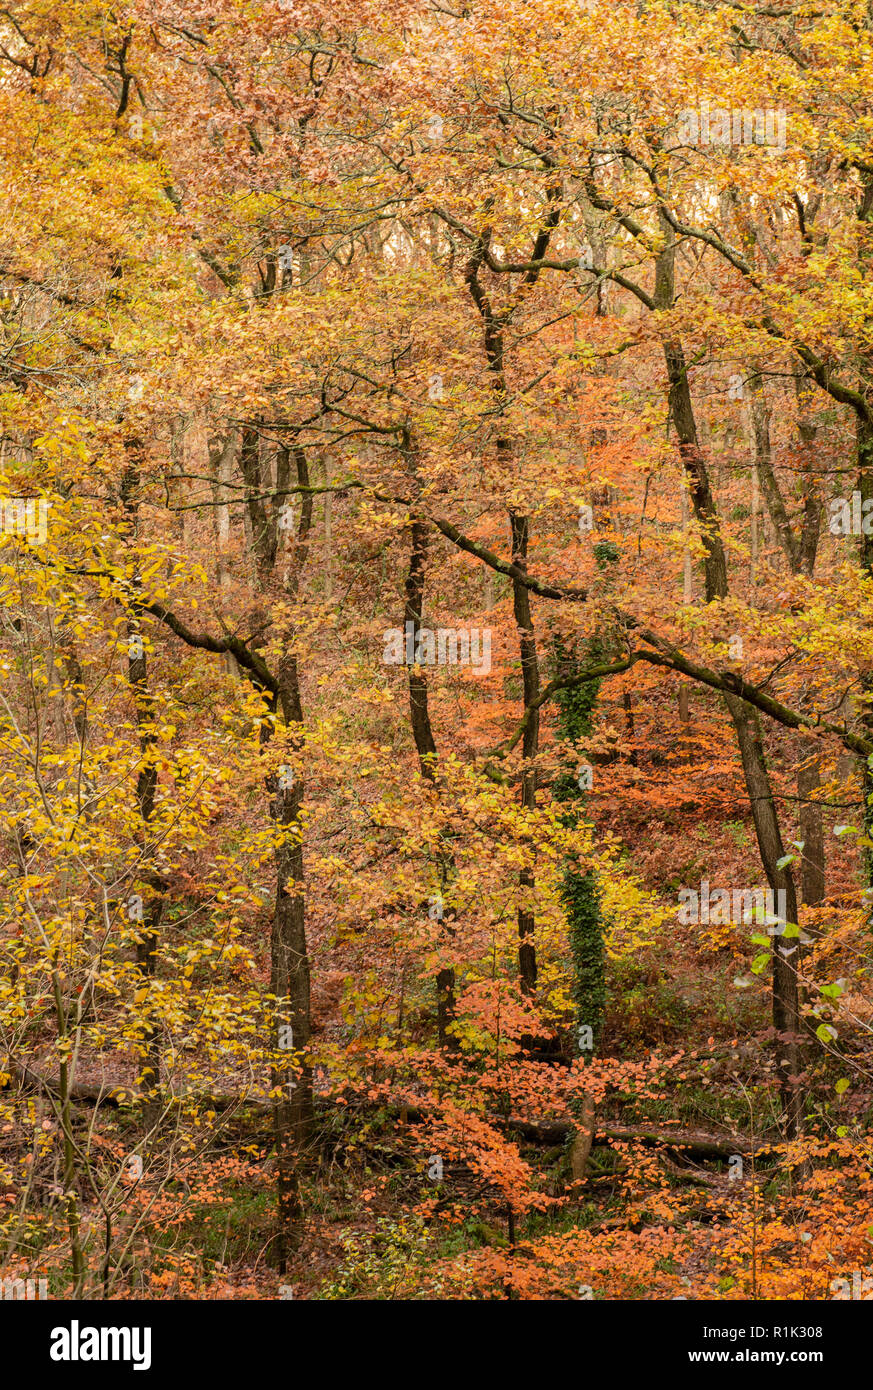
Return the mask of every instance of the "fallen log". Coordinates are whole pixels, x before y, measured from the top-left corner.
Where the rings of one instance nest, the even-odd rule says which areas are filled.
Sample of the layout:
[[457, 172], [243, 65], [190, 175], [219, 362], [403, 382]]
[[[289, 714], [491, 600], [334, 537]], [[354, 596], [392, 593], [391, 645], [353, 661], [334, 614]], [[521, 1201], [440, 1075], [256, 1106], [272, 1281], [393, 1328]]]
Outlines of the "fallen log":
[[[148, 1098], [133, 1085], [123, 1084], [74, 1082], [69, 1088], [70, 1101], [98, 1106], [117, 1106], [121, 1104], [144, 1104]], [[272, 1113], [272, 1102], [259, 1098], [251, 1098], [235, 1093], [203, 1093], [192, 1091], [181, 1095], [172, 1095], [171, 1100], [198, 1100], [206, 1107], [217, 1111], [238, 1108], [252, 1108], [261, 1113]], [[58, 1078], [44, 1076], [26, 1065], [7, 1059], [4, 1070], [24, 1090], [35, 1090], [59, 1099], [60, 1087]]]
[[[69, 1098], [74, 1101], [97, 1105], [117, 1105], [126, 1100], [133, 1101], [138, 1093], [132, 1086], [96, 1084], [76, 1082], [69, 1087]], [[7, 1059], [4, 1070], [24, 1090], [34, 1090], [59, 1098], [60, 1094], [59, 1080], [46, 1078], [28, 1066], [17, 1063], [11, 1059]]]
[[[753, 1147], [747, 1140], [738, 1136], [723, 1137], [697, 1132], [685, 1132], [674, 1130], [597, 1124], [593, 1137], [593, 1146], [601, 1146], [613, 1142], [637, 1142], [649, 1146], [661, 1146], [675, 1150], [681, 1155], [704, 1159], [727, 1159], [736, 1154], [744, 1156], [770, 1149], [770, 1145], [760, 1142]], [[517, 1117], [510, 1117], [501, 1123], [510, 1132], [535, 1143], [560, 1143], [576, 1132], [576, 1126], [569, 1120], [530, 1121]]]
[[[758, 1142], [753, 1148], [746, 1139], [735, 1136], [722, 1137], [698, 1132], [598, 1124], [592, 1133], [591, 1146], [600, 1148], [614, 1141], [642, 1143], [647, 1146], [664, 1147], [682, 1156], [700, 1159], [728, 1159], [733, 1155], [745, 1156], [767, 1151], [772, 1145]], [[511, 1134], [535, 1143], [559, 1145], [579, 1132], [577, 1124], [569, 1120], [526, 1120], [520, 1117], [492, 1117], [488, 1121]], [[95, 1106], [144, 1103], [144, 1099], [133, 1086], [76, 1082], [70, 1088], [70, 1100]], [[233, 1093], [200, 1093], [193, 1091], [183, 1096], [172, 1097], [178, 1100], [198, 1100], [204, 1107], [217, 1111], [239, 1108], [269, 1115], [274, 1107], [271, 1101]], [[37, 1090], [57, 1097], [59, 1092], [58, 1080], [42, 1076], [31, 1068], [8, 1059], [5, 1069], [24, 1089]], [[422, 1119], [421, 1113], [407, 1106], [405, 1112], [407, 1123]], [[333, 1106], [329, 1097], [316, 1097], [316, 1108]]]

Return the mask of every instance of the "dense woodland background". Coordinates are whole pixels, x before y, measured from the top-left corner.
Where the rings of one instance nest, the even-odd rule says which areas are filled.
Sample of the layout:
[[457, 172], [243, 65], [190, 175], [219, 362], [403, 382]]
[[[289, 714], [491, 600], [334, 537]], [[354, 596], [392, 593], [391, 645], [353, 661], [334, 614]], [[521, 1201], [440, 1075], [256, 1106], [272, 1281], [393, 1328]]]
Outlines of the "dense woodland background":
[[390, 0], [219, 0], [206, 4], [25, 0], [0, 10], [0, 747], [0, 1275], [84, 1298], [825, 1299], [870, 1296], [873, 1064], [869, 894], [873, 877], [873, 332], [873, 6], [852, 0], [755, 4], [635, 0]]

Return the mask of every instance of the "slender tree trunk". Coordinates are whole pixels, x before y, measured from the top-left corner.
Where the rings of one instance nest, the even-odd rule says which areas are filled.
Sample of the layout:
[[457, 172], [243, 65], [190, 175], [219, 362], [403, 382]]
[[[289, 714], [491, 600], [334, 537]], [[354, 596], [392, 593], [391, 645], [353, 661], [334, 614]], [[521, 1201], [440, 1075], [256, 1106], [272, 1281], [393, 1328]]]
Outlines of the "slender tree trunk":
[[[152, 894], [138, 919], [143, 923], [136, 944], [137, 964], [149, 993], [156, 969], [159, 934], [167, 885], [150, 862], [147, 845], [150, 822], [154, 809], [157, 786], [157, 770], [152, 757], [156, 742], [153, 725], [155, 716], [154, 702], [149, 691], [147, 661], [136, 603], [139, 592], [138, 578], [134, 577], [132, 601], [128, 613], [127, 629], [128, 647], [128, 681], [133, 694], [142, 763], [137, 777], [136, 796], [142, 822], [144, 843], [142, 877], [149, 885]], [[160, 1036], [156, 1022], [151, 1022], [144, 1037], [145, 1057], [140, 1083], [144, 1098], [143, 1117], [147, 1130], [153, 1130], [161, 1111], [161, 1059]], [[127, 444], [131, 462], [123, 477], [121, 495], [131, 533], [135, 533], [137, 524], [137, 506], [135, 495], [139, 480], [140, 441], [131, 439]]]
[[821, 807], [815, 798], [821, 787], [818, 740], [801, 737], [798, 742], [800, 763], [797, 774], [797, 791], [800, 798], [799, 821], [800, 838], [804, 845], [801, 867], [801, 886], [803, 906], [812, 907], [820, 905], [825, 899], [825, 863], [824, 838]]
[[[760, 373], [755, 369], [751, 378], [756, 467], [763, 483], [767, 508], [791, 573], [813, 574], [819, 531], [820, 504], [814, 477], [814, 462], [811, 456], [811, 448], [816, 429], [800, 414], [799, 421], [804, 457], [804, 518], [801, 533], [795, 537], [773, 465], [770, 438], [770, 414]], [[814, 905], [823, 901], [825, 888], [822, 811], [811, 796], [820, 785], [817, 742], [813, 739], [799, 738], [798, 743], [800, 765], [797, 777], [797, 792], [800, 799], [800, 838], [804, 843], [801, 876], [804, 905]]]
[[[727, 563], [705, 462], [699, 447], [687, 367], [680, 343], [667, 341], [663, 344], [669, 384], [669, 409], [689, 487], [693, 510], [703, 539], [705, 594], [707, 602], [726, 598], [728, 593]], [[775, 867], [785, 854], [756, 714], [736, 697], [725, 697], [737, 737], [763, 867], [772, 890], [785, 889], [787, 921], [797, 924], [798, 918], [795, 884], [789, 870]], [[796, 962], [801, 948], [774, 937], [772, 985], [772, 1007], [783, 1114], [783, 1125], [787, 1138], [800, 1134], [803, 1109], [800, 1082], [800, 1012]], [[672, 309], [675, 297], [674, 286], [675, 237], [669, 223], [661, 218], [666, 247], [656, 261], [655, 302], [660, 310]]]
[[[862, 506], [873, 499], [873, 425], [858, 416], [856, 423], [856, 445], [857, 487], [860, 493]], [[873, 179], [868, 170], [856, 211], [859, 227], [859, 269], [862, 281], [869, 282], [873, 261], [870, 246], [870, 232], [873, 225]], [[864, 805], [863, 814], [866, 839], [873, 839], [873, 768], [870, 760], [864, 759], [860, 768]], [[867, 673], [862, 675], [861, 686], [867, 701], [860, 713], [866, 735], [873, 735], [873, 678]], [[865, 534], [863, 526], [859, 544], [859, 560], [864, 575], [869, 579], [873, 574], [873, 535]], [[873, 353], [868, 353], [861, 359], [860, 385], [868, 401], [873, 397]], [[868, 889], [873, 889], [873, 850], [867, 848], [864, 853], [865, 878]], [[868, 925], [873, 926], [873, 901], [868, 911]]]
[[[427, 680], [421, 667], [413, 661], [408, 667], [408, 680], [411, 726], [422, 776], [436, 787], [436, 747], [429, 714]], [[412, 524], [412, 547], [405, 589], [404, 638], [411, 625], [413, 658], [417, 652], [418, 637], [421, 626], [428, 544], [428, 528], [425, 522], [415, 519]], [[438, 970], [436, 979], [438, 1034], [440, 1048], [451, 1051], [457, 1049], [458, 1042], [450, 1028], [456, 1017], [455, 992], [455, 971], [450, 965]], [[443, 915], [441, 892], [441, 906], [436, 922], [437, 932], [443, 944], [454, 935], [449, 919]], [[453, 867], [451, 856], [441, 856], [438, 866], [441, 889], [445, 887]]]
[[[539, 672], [529, 590], [515, 578], [513, 584], [513, 608], [519, 637], [525, 707], [529, 709], [539, 693]], [[533, 941], [534, 914], [523, 904], [518, 911], [518, 963], [522, 989], [529, 994], [533, 994], [537, 979], [536, 951]], [[537, 770], [532, 761], [537, 755], [539, 743], [539, 711], [534, 709], [523, 734], [523, 755], [525, 764], [522, 776], [521, 803], [523, 808], [532, 810], [536, 808]], [[526, 571], [529, 534], [528, 518], [511, 512], [513, 564]], [[522, 889], [533, 889], [535, 881], [533, 870], [523, 869], [519, 879]]]
[[[334, 567], [333, 538], [333, 494], [327, 490], [324, 495], [324, 543], [325, 565], [324, 577], [325, 589], [325, 600], [327, 604], [331, 604], [333, 597]], [[324, 486], [329, 489], [331, 482], [331, 462], [329, 456], [325, 453], [324, 462]]]
[[[861, 495], [862, 505], [873, 498], [873, 427], [860, 419], [857, 424], [856, 444], [858, 477], [858, 489]], [[873, 768], [870, 760], [864, 759], [860, 768], [864, 801], [864, 825], [866, 837], [873, 840]], [[861, 718], [866, 736], [873, 737], [873, 678], [868, 672], [861, 677], [861, 685], [868, 702], [862, 709]], [[867, 578], [873, 577], [873, 535], [864, 534], [862, 529], [859, 546], [861, 567]], [[864, 853], [866, 886], [873, 889], [873, 850], [867, 849]], [[873, 923], [873, 904], [871, 906], [870, 919]]]
[[794, 378], [798, 405], [798, 431], [801, 443], [803, 500], [803, 521], [798, 553], [800, 572], [811, 577], [814, 571], [821, 527], [822, 507], [820, 482], [814, 447], [819, 429], [808, 414], [807, 402], [799, 378]]
[[626, 734], [630, 747], [629, 761], [630, 765], [636, 767], [638, 762], [635, 739], [635, 726], [633, 700], [632, 693], [625, 688], [622, 693], [622, 702], [625, 715], [625, 724]]
[[[536, 806], [537, 772], [533, 762], [539, 747], [539, 711], [530, 707], [539, 692], [539, 672], [529, 590], [513, 578], [513, 602], [515, 619], [519, 635], [525, 708], [530, 714], [523, 737], [522, 807], [533, 810]], [[501, 412], [506, 398], [506, 386], [503, 331], [512, 314], [511, 308], [496, 314], [479, 278], [485, 255], [485, 244], [492, 234], [488, 230], [479, 241], [465, 268], [465, 282], [483, 322], [485, 353], [492, 387]], [[517, 914], [519, 944], [518, 959], [521, 988], [527, 994], [533, 994], [538, 973], [533, 939], [535, 915], [522, 903]], [[510, 511], [513, 562], [526, 571], [529, 536], [529, 520], [518, 512]], [[554, 194], [553, 203], [537, 235], [533, 252], [534, 258], [543, 258], [551, 235], [560, 220], [560, 193], [557, 183], [549, 193]], [[512, 460], [512, 441], [505, 435], [496, 439], [497, 457], [505, 466]], [[519, 883], [523, 893], [535, 885], [533, 869], [520, 872]], [[525, 278], [525, 284], [535, 284], [539, 271], [532, 271]]]
[[[691, 604], [693, 596], [693, 581], [692, 560], [690, 548], [687, 542], [687, 535], [689, 523], [689, 508], [687, 491], [683, 483], [680, 490], [682, 529], [686, 539], [683, 555], [683, 604], [687, 606]], [[679, 717], [681, 722], [687, 724], [690, 718], [689, 697], [689, 684], [683, 681], [679, 688]]]
[[750, 481], [750, 584], [753, 594], [756, 586], [759, 557], [759, 510], [760, 504], [759, 481], [757, 466], [752, 465]]
[[[300, 1196], [298, 1164], [310, 1136], [313, 1117], [313, 1081], [308, 1049], [311, 1036], [310, 970], [305, 913], [302, 809], [305, 785], [301, 760], [305, 747], [300, 680], [293, 625], [289, 622], [281, 635], [281, 654], [277, 671], [278, 689], [270, 708], [292, 732], [286, 763], [265, 777], [270, 815], [281, 837], [275, 852], [276, 892], [271, 941], [271, 993], [275, 996], [274, 1043], [277, 1059], [272, 1069], [274, 1135], [276, 1144], [278, 1207], [277, 1255], [280, 1272], [284, 1272], [289, 1251], [298, 1247], [302, 1238], [303, 1211]], [[307, 555], [313, 508], [311, 492], [301, 492], [301, 515], [283, 584], [279, 585], [276, 573], [280, 538], [279, 515], [285, 497], [275, 499], [271, 507], [256, 493], [268, 490], [256, 432], [243, 430], [242, 465], [257, 566], [263, 589], [276, 589], [284, 602], [295, 601]], [[292, 450], [299, 488], [309, 487], [308, 465], [303, 448]], [[277, 480], [290, 478], [291, 450], [282, 444], [275, 463]], [[262, 746], [268, 744], [272, 729], [266, 721], [261, 726]]]
[[[734, 697], [725, 697], [737, 736], [762, 864], [770, 887], [776, 893], [784, 893], [786, 922], [798, 924], [798, 909], [795, 884], [789, 866], [777, 867], [785, 852], [769, 778], [757, 714], [747, 705]], [[776, 1036], [776, 1051], [785, 1138], [792, 1139], [801, 1134], [803, 1110], [800, 1074], [802, 1069], [801, 1050], [802, 1040], [797, 968], [802, 949], [796, 937], [786, 939], [782, 934], [773, 936], [772, 963], [772, 1021]]]
[[754, 468], [761, 485], [768, 511], [781, 546], [792, 572], [796, 573], [799, 565], [798, 548], [783, 497], [773, 467], [770, 433], [770, 412], [761, 375], [755, 365], [750, 375], [751, 402], [750, 409], [753, 426], [753, 435], [755, 450], [755, 461]]
[[[216, 561], [219, 590], [222, 596], [222, 609], [227, 610], [226, 594], [231, 581], [225, 554], [231, 538], [231, 512], [228, 503], [230, 482], [239, 439], [238, 431], [230, 430], [223, 441], [210, 442], [210, 461], [215, 479], [214, 489], [217, 554]], [[223, 662], [228, 673], [236, 679], [240, 678], [239, 666], [233, 654], [226, 651], [223, 656]]]
[[278, 1185], [278, 1262], [281, 1273], [285, 1271], [288, 1252], [300, 1245], [303, 1215], [297, 1167], [300, 1154], [308, 1139], [312, 1117], [312, 1075], [306, 1052], [310, 1041], [310, 976], [306, 937], [303, 889], [303, 857], [300, 820], [303, 786], [292, 770], [267, 779], [272, 794], [271, 815], [283, 838], [275, 853], [276, 897], [271, 940], [271, 992], [276, 996], [275, 1027], [275, 1047], [288, 1054], [288, 1062], [273, 1067], [274, 1119]]

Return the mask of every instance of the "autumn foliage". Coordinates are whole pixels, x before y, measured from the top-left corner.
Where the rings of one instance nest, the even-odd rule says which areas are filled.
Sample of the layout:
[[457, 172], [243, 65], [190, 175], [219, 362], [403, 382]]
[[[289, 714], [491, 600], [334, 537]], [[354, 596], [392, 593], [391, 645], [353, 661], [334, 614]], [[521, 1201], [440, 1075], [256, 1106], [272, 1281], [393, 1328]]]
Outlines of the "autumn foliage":
[[55, 1297], [568, 1299], [833, 1299], [873, 1263], [870, 921], [873, 832], [873, 39], [867, 6], [845, 0], [772, 6], [544, 0], [458, 6], [280, 1], [98, 5], [27, 0], [0, 13], [0, 746], [0, 1276], [48, 1280]]

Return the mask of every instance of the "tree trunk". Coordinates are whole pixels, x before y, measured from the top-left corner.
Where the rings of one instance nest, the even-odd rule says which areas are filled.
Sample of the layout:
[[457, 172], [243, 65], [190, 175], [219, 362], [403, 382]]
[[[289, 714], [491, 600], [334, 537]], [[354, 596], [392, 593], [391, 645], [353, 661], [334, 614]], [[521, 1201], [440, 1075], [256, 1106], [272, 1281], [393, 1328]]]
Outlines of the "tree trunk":
[[[422, 776], [436, 787], [436, 747], [429, 714], [427, 680], [420, 666], [413, 661], [408, 667], [408, 680], [411, 726]], [[415, 519], [412, 524], [412, 547], [405, 589], [404, 640], [411, 624], [413, 659], [417, 652], [418, 635], [421, 627], [428, 542], [427, 523]], [[447, 965], [439, 970], [436, 978], [438, 1037], [440, 1048], [452, 1051], [458, 1048], [458, 1042], [450, 1028], [456, 1017], [455, 994], [455, 971]], [[439, 914], [436, 920], [437, 935], [444, 940], [454, 935], [452, 927], [444, 920], [441, 895]], [[438, 865], [441, 888], [445, 886], [454, 866], [450, 856], [443, 856]]]
[[[519, 636], [525, 709], [530, 709], [539, 692], [539, 672], [529, 593], [525, 585], [513, 579], [513, 609]], [[534, 914], [522, 905], [518, 911], [518, 961], [521, 986], [525, 993], [533, 994], [537, 980], [536, 952], [533, 942]], [[524, 770], [522, 776], [521, 803], [523, 808], [532, 810], [536, 807], [537, 769], [532, 764], [539, 747], [539, 709], [533, 709], [523, 735]], [[522, 570], [526, 570], [529, 533], [528, 519], [511, 512], [512, 542], [512, 562]], [[522, 889], [533, 889], [535, 881], [533, 870], [523, 869], [518, 878]]]
[[[277, 675], [278, 691], [271, 701], [271, 713], [280, 713], [284, 725], [294, 729], [289, 752], [293, 762], [266, 776], [270, 815], [282, 837], [275, 852], [276, 892], [271, 942], [271, 992], [275, 995], [274, 1048], [285, 1055], [272, 1066], [278, 1183], [278, 1211], [277, 1254], [280, 1273], [285, 1271], [288, 1252], [301, 1244], [303, 1215], [297, 1168], [299, 1156], [310, 1136], [313, 1114], [312, 1070], [307, 1052], [311, 1035], [310, 971], [305, 918], [302, 806], [304, 794], [302, 759], [305, 743], [302, 731], [303, 716], [294, 629], [290, 622], [283, 634]], [[263, 584], [274, 585], [279, 536], [278, 515], [283, 498], [268, 511], [263, 500], [252, 496], [251, 489], [264, 487], [256, 432], [243, 431], [243, 468], [256, 557]], [[284, 596], [294, 602], [308, 551], [308, 536], [312, 520], [312, 494], [303, 491], [299, 524], [284, 583]], [[310, 485], [305, 450], [296, 447], [293, 451], [299, 487]], [[290, 450], [283, 443], [277, 459], [277, 476], [289, 476]], [[268, 744], [272, 726], [265, 720], [260, 728], [262, 745]]]
[[[856, 446], [857, 450], [858, 484], [862, 505], [873, 498], [873, 427], [860, 419], [857, 424]], [[873, 769], [869, 760], [864, 759], [860, 768], [864, 801], [863, 813], [866, 838], [873, 840]], [[861, 676], [862, 689], [869, 702], [862, 708], [861, 717], [865, 733], [873, 737], [873, 678], [867, 673]], [[860, 539], [860, 561], [863, 572], [868, 578], [873, 577], [873, 535], [864, 534], [863, 529]], [[873, 890], [873, 850], [867, 848], [864, 853], [866, 886]], [[868, 914], [873, 923], [873, 903]]]
[[[687, 367], [681, 345], [667, 340], [664, 349], [669, 385], [669, 408], [689, 486], [693, 510], [703, 539], [706, 602], [726, 598], [728, 593], [727, 564], [705, 462], [699, 447]], [[737, 737], [763, 868], [773, 891], [785, 890], [787, 921], [797, 924], [798, 917], [795, 887], [790, 871], [776, 868], [777, 861], [785, 855], [756, 714], [737, 697], [725, 697]], [[774, 937], [772, 1006], [785, 1135], [790, 1138], [800, 1133], [802, 1112], [799, 1045], [800, 1021], [796, 963], [800, 949]], [[656, 261], [655, 302], [660, 311], [672, 310], [674, 300], [675, 235], [662, 216], [665, 249]]]
[[[762, 864], [770, 887], [776, 893], [784, 893], [786, 922], [798, 924], [798, 909], [795, 885], [789, 866], [776, 867], [785, 854], [772, 791], [757, 716], [749, 706], [734, 697], [726, 698], [737, 736]], [[797, 937], [786, 940], [781, 934], [773, 936], [772, 963], [772, 1021], [776, 1036], [776, 1050], [785, 1137], [791, 1140], [801, 1134], [803, 1109], [800, 1084], [801, 1062], [801, 1028], [797, 963], [802, 952]]]
[[[149, 823], [154, 809], [158, 772], [150, 757], [157, 741], [152, 728], [156, 710], [148, 688], [147, 660], [140, 630], [140, 620], [136, 602], [139, 592], [138, 578], [134, 576], [127, 625], [128, 649], [128, 682], [133, 693], [142, 764], [137, 778], [136, 796], [143, 828], [143, 858], [141, 877], [149, 884], [152, 894], [147, 906], [138, 904], [140, 911], [135, 920], [144, 923], [136, 944], [137, 965], [149, 992], [156, 970], [159, 930], [164, 908], [164, 896], [167, 886], [151, 863], [148, 850]], [[147, 1130], [152, 1130], [157, 1123], [161, 1108], [161, 1059], [160, 1034], [155, 1022], [147, 1028], [144, 1039], [145, 1057], [139, 1083], [144, 1097], [143, 1116]], [[137, 503], [134, 495], [139, 481], [141, 444], [138, 440], [127, 440], [126, 444], [131, 461], [122, 479], [121, 496], [131, 533], [135, 533], [137, 522]]]
[[[219, 591], [222, 596], [222, 608], [226, 610], [225, 592], [229, 587], [231, 577], [226, 564], [226, 552], [231, 536], [231, 512], [228, 504], [230, 483], [235, 456], [239, 441], [237, 430], [230, 430], [224, 440], [209, 441], [210, 462], [215, 480], [213, 487], [217, 551], [216, 563]], [[223, 662], [228, 673], [236, 679], [240, 678], [239, 666], [232, 653], [226, 652], [223, 656]]]
[[824, 838], [821, 807], [814, 797], [821, 787], [818, 740], [802, 737], [799, 741], [799, 753], [800, 763], [797, 774], [797, 791], [800, 798], [799, 825], [800, 838], [804, 845], [802, 853], [801, 878], [802, 899], [804, 906], [818, 906], [823, 902], [825, 895], [825, 863]]

